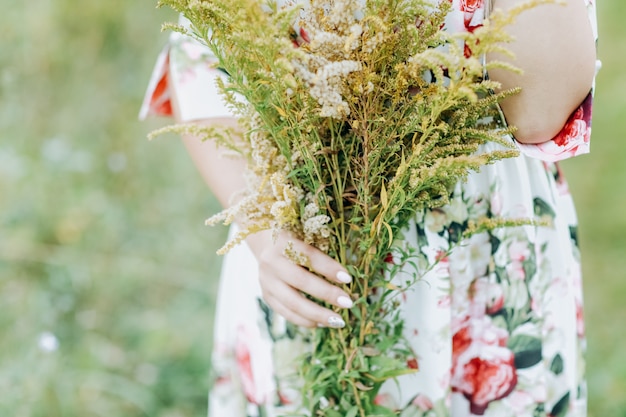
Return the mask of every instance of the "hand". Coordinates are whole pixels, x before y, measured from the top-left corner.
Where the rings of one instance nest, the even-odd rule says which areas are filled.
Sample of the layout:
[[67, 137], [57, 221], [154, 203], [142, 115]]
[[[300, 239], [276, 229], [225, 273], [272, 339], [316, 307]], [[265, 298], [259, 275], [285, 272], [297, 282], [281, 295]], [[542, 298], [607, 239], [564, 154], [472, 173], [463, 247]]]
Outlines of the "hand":
[[[306, 298], [302, 293], [308, 294], [317, 299], [322, 300], [341, 308], [350, 308], [353, 302], [348, 294], [337, 285], [349, 283], [352, 279], [343, 266], [326, 254], [285, 232], [281, 232], [274, 243], [271, 239], [271, 232], [267, 231], [250, 236], [247, 240], [259, 263], [259, 278], [263, 298], [272, 309], [289, 321], [299, 326], [310, 327], [324, 326], [337, 328], [346, 326], [340, 315]], [[295, 264], [283, 254], [288, 242], [293, 242], [293, 249], [307, 257], [314, 273], [303, 267]]]

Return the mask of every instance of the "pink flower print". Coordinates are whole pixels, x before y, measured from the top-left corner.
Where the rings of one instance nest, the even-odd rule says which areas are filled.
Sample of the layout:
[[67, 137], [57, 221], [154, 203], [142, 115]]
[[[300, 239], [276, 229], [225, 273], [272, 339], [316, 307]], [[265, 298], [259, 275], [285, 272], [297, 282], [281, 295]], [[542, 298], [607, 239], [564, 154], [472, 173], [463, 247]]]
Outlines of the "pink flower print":
[[532, 407], [536, 405], [535, 399], [527, 392], [523, 391], [514, 391], [507, 397], [507, 402], [516, 416], [529, 415], [529, 411]]
[[427, 411], [431, 410], [435, 407], [434, 406], [430, 398], [425, 395], [421, 394], [420, 394], [415, 397], [411, 403], [411, 404], [416, 406], [416, 407], [422, 411]]
[[394, 410], [398, 408], [393, 396], [387, 393], [381, 393], [377, 395], [376, 396], [374, 400], [374, 404], [377, 405], [381, 406]]
[[243, 326], [239, 326], [237, 330], [237, 338], [235, 344], [235, 357], [239, 375], [241, 380], [242, 387], [248, 401], [253, 404], [260, 405], [267, 402], [273, 388], [267, 378], [271, 378], [272, 369], [271, 368], [272, 364], [264, 361], [255, 360], [252, 353], [259, 350], [259, 346], [255, 346], [260, 343], [260, 335], [250, 329], [248, 329]]
[[526, 241], [514, 240], [509, 246], [508, 250], [510, 259], [515, 261], [522, 262], [527, 259], [530, 254], [529, 243]]
[[254, 404], [258, 404], [262, 403], [262, 399], [257, 398], [256, 388], [254, 380], [254, 376], [252, 370], [250, 350], [248, 346], [243, 341], [239, 340], [235, 348], [235, 352], [237, 364], [244, 392], [249, 402]]
[[203, 56], [204, 51], [202, 46], [196, 43], [192, 42], [183, 42], [181, 45], [181, 49], [190, 60], [195, 61], [200, 60]]
[[499, 192], [495, 192], [491, 195], [490, 204], [490, 209], [492, 214], [496, 216], [500, 215], [501, 214], [502, 206], [502, 197], [500, 193]]
[[436, 264], [434, 270], [437, 275], [445, 277], [449, 276], [450, 262], [449, 264], [448, 252], [443, 250], [439, 250], [435, 255], [435, 260]]
[[442, 309], [446, 309], [450, 307], [451, 305], [451, 298], [449, 295], [445, 295], [445, 296], [440, 297], [437, 303], [437, 307]]
[[522, 263], [530, 256], [530, 251], [528, 246], [528, 242], [524, 241], [515, 240], [508, 246], [508, 251], [511, 262], [506, 266], [507, 272], [512, 279], [522, 280], [526, 279], [526, 272]]
[[583, 338], [585, 335], [585, 328], [584, 323], [583, 308], [582, 303], [578, 300], [576, 300], [576, 322], [577, 334], [579, 338]]
[[493, 283], [489, 285], [487, 292], [487, 297], [486, 310], [487, 314], [493, 315], [500, 311], [504, 306], [504, 294], [501, 285]]

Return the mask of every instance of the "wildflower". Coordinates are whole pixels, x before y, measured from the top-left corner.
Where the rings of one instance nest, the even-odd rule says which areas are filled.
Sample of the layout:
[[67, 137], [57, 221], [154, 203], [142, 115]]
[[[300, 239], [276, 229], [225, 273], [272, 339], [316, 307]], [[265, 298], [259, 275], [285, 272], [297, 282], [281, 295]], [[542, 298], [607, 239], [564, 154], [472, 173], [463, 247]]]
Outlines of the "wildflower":
[[53, 333], [46, 331], [39, 335], [38, 343], [39, 349], [45, 352], [53, 352], [58, 350], [60, 344], [58, 339]]

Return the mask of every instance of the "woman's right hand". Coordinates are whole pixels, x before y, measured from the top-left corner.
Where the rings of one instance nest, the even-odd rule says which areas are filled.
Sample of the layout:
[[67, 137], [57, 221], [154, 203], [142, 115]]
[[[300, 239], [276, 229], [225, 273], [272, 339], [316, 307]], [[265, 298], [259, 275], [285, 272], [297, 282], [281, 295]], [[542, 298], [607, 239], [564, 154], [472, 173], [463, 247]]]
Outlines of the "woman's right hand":
[[[277, 313], [296, 325], [307, 327], [315, 327], [319, 326], [340, 328], [346, 326], [340, 315], [306, 298], [303, 293], [341, 308], [351, 308], [352, 300], [347, 292], [339, 287], [351, 281], [351, 277], [342, 265], [321, 251], [285, 232], [281, 232], [275, 241], [271, 238], [271, 231], [264, 231], [248, 237], [247, 241], [258, 261], [259, 267], [259, 280], [265, 302]], [[309, 259], [310, 270], [291, 261], [284, 253], [289, 242], [292, 242], [294, 251], [303, 255]]]

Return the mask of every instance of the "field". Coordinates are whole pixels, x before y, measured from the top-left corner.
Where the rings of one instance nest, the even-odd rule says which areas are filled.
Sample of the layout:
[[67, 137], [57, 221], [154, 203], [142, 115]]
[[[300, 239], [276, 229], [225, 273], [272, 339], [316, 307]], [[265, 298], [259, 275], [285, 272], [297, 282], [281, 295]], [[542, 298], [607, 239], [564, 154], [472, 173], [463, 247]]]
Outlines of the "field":
[[[173, 137], [147, 142], [145, 134], [165, 121], [138, 122], [136, 117], [155, 57], [167, 38], [158, 32], [161, 22], [176, 19], [172, 12], [155, 9], [153, 0], [129, 1], [5, 0], [0, 19], [0, 307], [0, 417], [79, 417], [106, 416], [193, 417], [205, 415], [215, 287], [220, 260], [213, 254], [225, 236], [225, 229], [204, 227], [203, 220], [217, 209], [217, 203], [200, 180], [179, 142]], [[601, 35], [600, 54], [604, 67], [598, 79], [592, 154], [564, 164], [579, 211], [584, 262], [589, 363], [590, 416], [599, 417], [626, 417], [626, 363], [623, 359], [626, 285], [626, 142], [626, 89], [626, 55], [621, 55], [626, 3], [608, 0], [599, 4]]]

